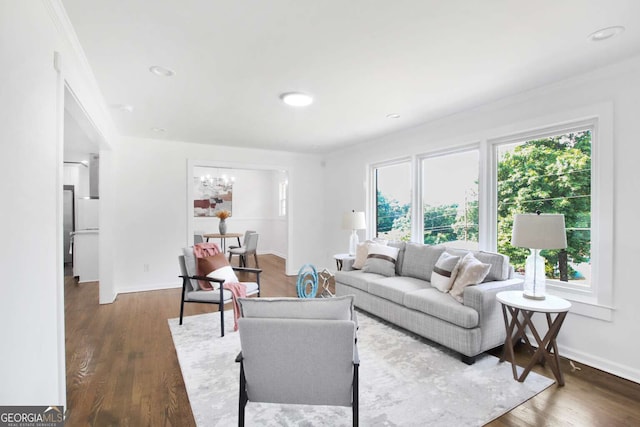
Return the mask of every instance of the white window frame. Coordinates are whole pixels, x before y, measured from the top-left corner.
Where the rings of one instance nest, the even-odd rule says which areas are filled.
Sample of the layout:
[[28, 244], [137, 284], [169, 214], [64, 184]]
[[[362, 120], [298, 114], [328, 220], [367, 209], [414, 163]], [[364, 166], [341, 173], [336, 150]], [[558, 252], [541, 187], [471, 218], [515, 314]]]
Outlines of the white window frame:
[[369, 165], [369, 191], [370, 197], [368, 197], [369, 203], [367, 207], [367, 230], [368, 238], [375, 238], [377, 231], [377, 208], [376, 210], [377, 200], [375, 173], [376, 169], [403, 164], [408, 164], [410, 168], [410, 180], [411, 186], [410, 190], [411, 198], [411, 205], [410, 209], [411, 217], [411, 242], [415, 237], [415, 226], [416, 204], [415, 198], [416, 190], [416, 161], [414, 157], [408, 156], [386, 161], [375, 163]]
[[561, 114], [536, 120], [538, 126], [529, 127], [526, 131], [516, 132], [486, 140], [485, 163], [488, 167], [488, 182], [483, 195], [481, 186], [481, 198], [487, 202], [480, 205], [480, 223], [481, 247], [485, 246], [490, 250], [497, 250], [497, 149], [501, 145], [558, 135], [584, 129], [592, 130], [591, 165], [591, 281], [589, 289], [554, 280], [547, 280], [547, 292], [570, 300], [574, 303], [571, 311], [588, 316], [611, 321], [613, 314], [612, 302], [613, 290], [613, 172], [613, 108], [609, 102], [570, 113]]
[[288, 182], [288, 178], [279, 182], [278, 185], [279, 200], [278, 203], [278, 217], [287, 217], [287, 212]]
[[[420, 243], [423, 243], [424, 223], [424, 204], [422, 199], [423, 167], [423, 160], [436, 158], [444, 156], [458, 154], [476, 150], [478, 151], [479, 166], [478, 171], [478, 193], [479, 215], [479, 221], [480, 223], [481, 195], [481, 188], [483, 168], [482, 167], [482, 151], [480, 142], [476, 142], [470, 144], [462, 145], [445, 149], [433, 151], [416, 156], [416, 177], [414, 181], [414, 185], [417, 189], [415, 196], [417, 199], [415, 210], [417, 213], [417, 221], [411, 221], [416, 224], [415, 231], [412, 227], [412, 241], [415, 240]], [[479, 231], [479, 240], [478, 244], [481, 248], [481, 240]], [[416, 236], [421, 238], [416, 240]]]

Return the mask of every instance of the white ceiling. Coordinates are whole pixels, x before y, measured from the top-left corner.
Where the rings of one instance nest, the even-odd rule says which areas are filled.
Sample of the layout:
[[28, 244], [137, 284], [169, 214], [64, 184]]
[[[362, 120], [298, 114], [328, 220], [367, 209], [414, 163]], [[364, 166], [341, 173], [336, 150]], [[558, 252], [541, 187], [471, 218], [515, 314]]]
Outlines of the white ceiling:
[[[640, 53], [640, 0], [548, 0], [528, 1], [506, 0], [245, 0], [225, 1], [203, 0], [62, 0], [108, 105], [129, 104], [135, 109], [130, 114], [113, 108], [114, 121], [122, 135], [292, 151], [319, 152], [373, 138], [554, 81]], [[280, 93], [299, 90], [314, 95], [315, 103], [297, 110], [280, 102]], [[627, 28], [619, 37], [596, 43], [586, 37], [598, 29], [619, 24]], [[155, 64], [175, 70], [175, 77], [159, 77], [148, 71]], [[399, 119], [386, 118], [389, 113], [401, 114]], [[154, 132], [151, 128], [164, 128], [166, 132]]]

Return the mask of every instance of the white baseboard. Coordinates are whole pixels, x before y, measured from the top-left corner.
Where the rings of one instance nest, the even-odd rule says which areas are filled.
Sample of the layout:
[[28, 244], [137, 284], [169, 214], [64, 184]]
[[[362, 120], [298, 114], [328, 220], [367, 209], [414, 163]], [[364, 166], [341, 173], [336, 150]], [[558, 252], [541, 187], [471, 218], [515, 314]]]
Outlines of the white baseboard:
[[[286, 254], [281, 253], [277, 251], [269, 251], [264, 253], [269, 254], [277, 256], [286, 260], [287, 257]], [[263, 254], [261, 253], [259, 252], [259, 254]]]
[[[583, 352], [563, 345], [559, 350], [559, 356], [608, 373], [628, 380], [640, 384], [640, 370], [627, 366], [623, 365], [589, 354]], [[528, 331], [527, 336], [532, 344], [536, 343], [535, 338]]]
[[123, 289], [117, 289], [115, 294], [119, 294], [141, 292], [159, 290], [178, 288], [181, 288], [182, 282], [174, 282], [170, 283], [152, 284], [147, 285], [137, 286], [129, 288]]
[[627, 366], [619, 364], [614, 362], [563, 346], [559, 352], [560, 356], [583, 364], [603, 371], [640, 384], [640, 370]]

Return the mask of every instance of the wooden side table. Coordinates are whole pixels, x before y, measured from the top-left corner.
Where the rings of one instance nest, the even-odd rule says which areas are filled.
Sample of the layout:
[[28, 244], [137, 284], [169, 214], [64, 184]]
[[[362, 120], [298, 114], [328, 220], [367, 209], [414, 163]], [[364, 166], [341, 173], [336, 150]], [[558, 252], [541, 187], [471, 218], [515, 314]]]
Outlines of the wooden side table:
[[351, 255], [347, 253], [339, 253], [341, 254], [336, 254], [335, 253], [334, 258], [336, 261], [337, 271], [341, 271], [343, 267], [343, 261], [346, 260], [355, 260], [355, 255]]
[[[560, 366], [559, 357], [556, 339], [565, 318], [571, 306], [570, 302], [561, 298], [548, 294], [544, 300], [536, 300], [525, 298], [522, 291], [504, 291], [497, 294], [497, 300], [501, 303], [502, 307], [506, 330], [506, 338], [503, 353], [500, 361], [508, 360], [512, 363], [513, 378], [520, 382], [524, 381], [535, 364], [548, 362], [559, 386], [563, 386], [565, 382]], [[522, 338], [529, 351], [534, 354], [520, 376], [517, 373], [514, 351], [514, 343]], [[532, 318], [535, 313], [545, 313], [548, 329], [546, 333], [542, 339], [533, 322]], [[527, 327], [531, 332], [537, 344], [536, 350], [526, 334]], [[555, 318], [551, 318], [555, 313]]]

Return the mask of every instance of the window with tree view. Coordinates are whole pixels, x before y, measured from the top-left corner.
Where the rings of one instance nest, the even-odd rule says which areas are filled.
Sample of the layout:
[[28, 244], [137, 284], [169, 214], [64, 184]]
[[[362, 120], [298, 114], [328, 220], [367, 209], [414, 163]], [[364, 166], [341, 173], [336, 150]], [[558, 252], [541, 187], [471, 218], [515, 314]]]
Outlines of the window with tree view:
[[457, 248], [478, 249], [478, 187], [479, 151], [475, 149], [467, 151], [429, 157], [422, 160], [423, 242], [427, 244], [437, 244], [446, 243]]
[[497, 244], [499, 252], [508, 255], [517, 271], [524, 272], [525, 259], [529, 253], [528, 249], [514, 247], [510, 244], [514, 213], [564, 213], [567, 233], [567, 250], [545, 250], [540, 253], [546, 260], [546, 274], [548, 278], [570, 283], [577, 286], [589, 286], [591, 277], [591, 163], [592, 130], [583, 129], [552, 136], [497, 146]]
[[376, 237], [392, 240], [410, 241], [411, 235], [411, 163], [407, 162], [393, 164], [378, 167], [374, 169], [374, 179], [376, 195]]

